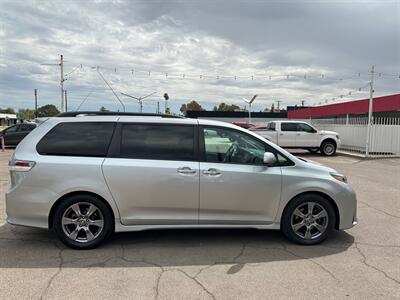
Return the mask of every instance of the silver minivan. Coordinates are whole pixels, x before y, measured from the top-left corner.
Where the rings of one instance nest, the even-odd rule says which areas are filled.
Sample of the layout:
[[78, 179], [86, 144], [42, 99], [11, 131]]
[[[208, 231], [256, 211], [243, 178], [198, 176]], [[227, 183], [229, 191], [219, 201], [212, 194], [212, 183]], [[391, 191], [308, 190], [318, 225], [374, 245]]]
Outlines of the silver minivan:
[[356, 197], [345, 176], [328, 167], [298, 158], [256, 134], [231, 124], [216, 121], [158, 116], [128, 116], [115, 114], [107, 116], [82, 116], [49, 118], [29, 134], [18, 146], [10, 162], [11, 187], [6, 196], [7, 221], [12, 224], [53, 229], [63, 243], [73, 248], [84, 249], [96, 247], [114, 232], [172, 228], [239, 228], [280, 229], [287, 238], [296, 243], [310, 245], [322, 242], [333, 229], [341, 230], [350, 228], [356, 224]]

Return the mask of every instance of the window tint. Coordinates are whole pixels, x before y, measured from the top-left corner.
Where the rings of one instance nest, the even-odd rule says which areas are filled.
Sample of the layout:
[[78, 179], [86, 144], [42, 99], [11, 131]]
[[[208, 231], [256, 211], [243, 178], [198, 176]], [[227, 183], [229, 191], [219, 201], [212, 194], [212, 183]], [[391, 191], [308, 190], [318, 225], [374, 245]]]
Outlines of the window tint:
[[276, 149], [252, 136], [236, 130], [219, 127], [203, 127], [204, 143], [204, 151], [205, 151], [203, 160], [207, 162], [220, 163], [246, 164], [253, 165], [263, 165], [263, 157], [265, 152], [271, 152], [276, 156], [277, 160], [275, 166], [290, 166], [295, 164], [287, 158]]
[[18, 125], [14, 125], [16, 126], [12, 126], [6, 129], [5, 128], [5, 132], [9, 133], [16, 132], [18, 128]]
[[34, 129], [35, 127], [35, 125], [29, 124], [24, 124], [20, 125], [19, 131], [30, 131]]
[[39, 154], [46, 155], [81, 156], [92, 156], [99, 157], [106, 156], [115, 125], [114, 123], [108, 122], [72, 122], [70, 123], [61, 123], [57, 125], [52, 129], [41, 139], [36, 148]]
[[260, 141], [239, 131], [224, 128], [214, 127], [207, 127], [203, 129], [204, 136], [205, 158], [206, 162], [226, 163], [249, 164], [263, 165], [263, 157], [265, 150], [265, 145]]
[[307, 124], [302, 123], [298, 123], [298, 131], [313, 133], [314, 131], [314, 129], [310, 126]]
[[143, 159], [166, 160], [173, 160], [184, 161], [195, 160], [194, 153], [194, 127], [190, 125], [158, 124], [122, 124], [122, 133], [120, 153], [120, 157]]
[[281, 123], [281, 131], [297, 131], [297, 123]]

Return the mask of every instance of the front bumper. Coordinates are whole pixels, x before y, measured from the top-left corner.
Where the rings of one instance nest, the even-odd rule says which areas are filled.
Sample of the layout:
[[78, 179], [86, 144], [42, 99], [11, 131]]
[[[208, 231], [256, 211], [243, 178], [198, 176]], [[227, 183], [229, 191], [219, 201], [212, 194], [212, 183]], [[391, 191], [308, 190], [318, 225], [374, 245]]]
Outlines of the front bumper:
[[345, 189], [340, 193], [339, 193], [337, 197], [338, 201], [336, 201], [339, 210], [340, 220], [339, 224], [338, 229], [344, 230], [345, 229], [349, 229], [356, 225], [357, 225], [358, 221], [357, 216], [357, 200], [356, 195], [354, 191], [350, 186], [351, 185], [346, 184]]

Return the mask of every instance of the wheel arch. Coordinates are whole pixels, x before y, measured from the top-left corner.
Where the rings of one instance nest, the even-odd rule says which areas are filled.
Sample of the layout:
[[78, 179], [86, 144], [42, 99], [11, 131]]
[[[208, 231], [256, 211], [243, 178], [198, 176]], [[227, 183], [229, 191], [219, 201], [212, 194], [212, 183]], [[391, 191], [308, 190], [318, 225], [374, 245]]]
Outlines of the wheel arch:
[[290, 203], [295, 199], [300, 196], [307, 195], [318, 195], [326, 199], [332, 206], [334, 210], [335, 216], [335, 221], [334, 228], [338, 230], [339, 229], [340, 219], [340, 215], [338, 207], [335, 201], [328, 195], [322, 192], [318, 191], [308, 191], [298, 194], [290, 199], [286, 204], [282, 212], [280, 220], [281, 225], [282, 227], [282, 222], [284, 213]]
[[114, 218], [113, 217], [113, 222], [115, 222], [115, 214], [110, 204], [101, 196], [95, 193], [87, 191], [74, 191], [66, 194], [62, 196], [58, 199], [55, 202], [52, 206], [49, 213], [48, 220], [48, 229], [52, 229], [53, 225], [54, 217], [55, 212], [57, 208], [62, 202], [64, 200], [72, 196], [79, 195], [89, 195], [95, 197], [104, 203], [108, 208], [112, 214]]

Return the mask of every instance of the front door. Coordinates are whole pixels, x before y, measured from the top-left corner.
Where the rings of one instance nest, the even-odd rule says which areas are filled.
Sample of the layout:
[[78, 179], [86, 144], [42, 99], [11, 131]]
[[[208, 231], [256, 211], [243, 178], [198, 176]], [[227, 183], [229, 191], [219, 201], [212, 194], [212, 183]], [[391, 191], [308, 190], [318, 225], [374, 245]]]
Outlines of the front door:
[[298, 130], [297, 132], [296, 145], [299, 147], [320, 147], [319, 143], [320, 137], [315, 129], [309, 125], [304, 123], [298, 123], [297, 126]]
[[113, 143], [117, 145], [119, 149], [111, 151], [111, 157], [106, 158], [103, 164], [103, 170], [106, 181], [117, 204], [121, 218], [121, 222], [125, 225], [138, 225], [194, 224], [198, 224], [199, 188], [199, 164], [196, 149], [197, 127], [190, 125], [162, 124], [150, 124], [126, 123], [118, 126]]
[[263, 164], [263, 154], [270, 146], [250, 135], [237, 130], [220, 127], [211, 127], [207, 126], [200, 129], [200, 149], [202, 158], [200, 164], [200, 224], [269, 224], [273, 222], [279, 204], [281, 191], [281, 167], [268, 167]]

